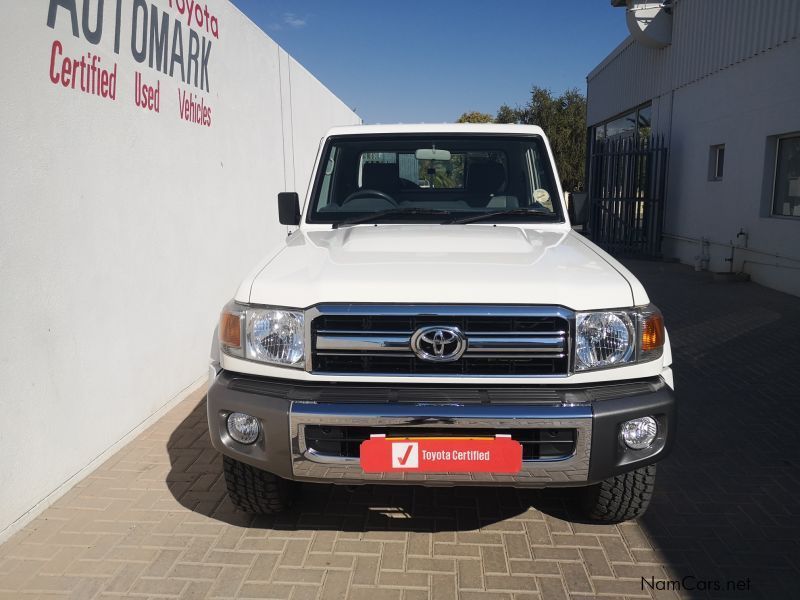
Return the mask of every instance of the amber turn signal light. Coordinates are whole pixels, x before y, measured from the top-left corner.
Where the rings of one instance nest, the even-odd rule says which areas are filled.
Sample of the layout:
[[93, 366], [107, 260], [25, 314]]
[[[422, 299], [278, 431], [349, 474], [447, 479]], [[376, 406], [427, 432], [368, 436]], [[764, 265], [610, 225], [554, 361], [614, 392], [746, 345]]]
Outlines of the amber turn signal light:
[[641, 348], [642, 352], [646, 352], [660, 349], [665, 343], [664, 323], [663, 316], [658, 312], [644, 315], [642, 322], [641, 337]]
[[232, 348], [237, 348], [241, 347], [241, 330], [240, 315], [235, 313], [223, 312], [220, 317], [219, 330], [219, 338], [222, 345]]

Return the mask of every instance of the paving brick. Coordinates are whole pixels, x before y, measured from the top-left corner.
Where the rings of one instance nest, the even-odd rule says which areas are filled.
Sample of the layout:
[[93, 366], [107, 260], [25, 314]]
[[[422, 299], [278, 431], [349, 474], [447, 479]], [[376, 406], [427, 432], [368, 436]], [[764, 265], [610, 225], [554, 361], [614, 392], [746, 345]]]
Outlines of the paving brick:
[[267, 599], [274, 600], [283, 599], [288, 600], [291, 596], [294, 586], [290, 584], [280, 584], [272, 582], [267, 583], [265, 582], [244, 582], [238, 593], [238, 597], [245, 599], [262, 600]]
[[581, 560], [580, 548], [555, 547], [543, 546], [537, 546], [532, 548], [534, 558], [545, 560]]
[[611, 567], [604, 552], [598, 549], [590, 549], [581, 549], [580, 552], [583, 559], [583, 563], [592, 577], [609, 577], [613, 575]]
[[600, 543], [597, 536], [581, 534], [579, 535], [572, 535], [554, 534], [552, 538], [554, 545], [568, 547], [579, 547], [583, 548], [592, 547], [600, 548]]
[[409, 555], [426, 556], [432, 556], [432, 534], [428, 533], [412, 532], [409, 533], [407, 545]]
[[505, 534], [503, 538], [504, 545], [509, 558], [512, 559], [531, 559], [531, 551], [527, 536], [520, 534]]
[[513, 600], [512, 594], [508, 592], [488, 591], [462, 591], [459, 595], [459, 600]]
[[323, 567], [329, 569], [343, 569], [352, 570], [355, 563], [356, 557], [352, 555], [342, 555], [334, 553], [312, 553], [307, 556], [303, 564], [308, 567]]
[[349, 600], [400, 600], [402, 596], [402, 590], [398, 589], [365, 587], [351, 587]]
[[564, 562], [559, 564], [561, 570], [563, 582], [570, 593], [592, 593], [593, 589], [584, 565], [580, 563]]
[[322, 586], [320, 600], [337, 600], [347, 597], [351, 575], [351, 572], [341, 571], [328, 571], [325, 576]]
[[178, 579], [170, 579], [141, 577], [136, 582], [131, 590], [133, 594], [165, 595], [172, 596], [179, 596], [188, 583], [187, 581]]
[[486, 588], [490, 590], [497, 590], [520, 591], [524, 592], [528, 591], [537, 590], [537, 581], [535, 577], [517, 575], [486, 575], [485, 580]]
[[356, 557], [356, 564], [353, 576], [353, 584], [372, 585], [376, 583], [379, 561], [379, 557], [361, 556]]
[[406, 543], [384, 543], [381, 555], [380, 570], [405, 570]]
[[351, 541], [345, 540], [340, 540], [335, 543], [334, 547], [334, 551], [338, 553], [346, 553], [362, 555], [379, 555], [381, 552], [381, 544], [378, 542], [371, 542], [356, 540]]
[[209, 597], [214, 598], [224, 598], [235, 597], [248, 571], [246, 567], [226, 566], [222, 570], [209, 591]]
[[476, 545], [441, 543], [434, 543], [434, 548], [433, 555], [439, 557], [480, 557], [480, 547]]
[[460, 590], [467, 589], [481, 589], [484, 587], [483, 580], [482, 566], [479, 560], [458, 560], [457, 563], [458, 586]]
[[513, 560], [509, 561], [510, 571], [512, 575], [560, 575], [559, 562], [552, 560], [542, 560], [534, 559], [532, 560]]
[[484, 573], [489, 574], [508, 574], [508, 568], [503, 547], [488, 546], [484, 546], [480, 548], [482, 561], [483, 565]]
[[567, 599], [567, 594], [561, 578], [557, 577], [537, 577], [536, 581], [537, 581], [540, 597], [544, 600], [554, 600]]
[[604, 550], [606, 555], [611, 562], [633, 562], [633, 560], [628, 547], [622, 539], [614, 537], [604, 537], [598, 539]]
[[432, 575], [430, 582], [431, 583], [430, 588], [431, 588], [430, 595], [431, 600], [457, 600], [458, 594], [455, 577], [446, 575]]
[[166, 549], [160, 551], [155, 559], [145, 570], [142, 575], [145, 577], [163, 577], [172, 569], [181, 553], [179, 550]]
[[407, 558], [407, 563], [406, 567], [408, 571], [415, 571], [435, 573], [456, 573], [456, 561], [454, 559], [419, 557], [414, 556]]
[[103, 589], [105, 592], [126, 594], [138, 579], [146, 567], [144, 563], [129, 563], [123, 565], [120, 569], [108, 582]]
[[388, 571], [380, 571], [378, 575], [378, 585], [388, 587], [404, 587], [429, 588], [430, 577], [427, 573]]
[[548, 545], [552, 544], [552, 540], [550, 536], [550, 532], [545, 521], [527, 521], [525, 525], [527, 536], [531, 545]]

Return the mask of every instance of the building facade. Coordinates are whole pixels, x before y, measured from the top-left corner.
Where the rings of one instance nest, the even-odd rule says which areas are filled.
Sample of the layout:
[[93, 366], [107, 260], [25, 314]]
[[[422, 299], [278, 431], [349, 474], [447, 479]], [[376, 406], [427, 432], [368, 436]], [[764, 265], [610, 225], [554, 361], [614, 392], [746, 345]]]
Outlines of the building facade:
[[613, 0], [612, 5], [620, 7], [620, 18], [627, 18], [631, 34], [587, 76], [589, 142], [657, 134], [664, 136], [668, 149], [662, 245], [662, 254], [713, 272], [747, 272], [755, 282], [800, 296], [800, 2], [793, 0], [679, 0], [660, 3], [631, 0]]

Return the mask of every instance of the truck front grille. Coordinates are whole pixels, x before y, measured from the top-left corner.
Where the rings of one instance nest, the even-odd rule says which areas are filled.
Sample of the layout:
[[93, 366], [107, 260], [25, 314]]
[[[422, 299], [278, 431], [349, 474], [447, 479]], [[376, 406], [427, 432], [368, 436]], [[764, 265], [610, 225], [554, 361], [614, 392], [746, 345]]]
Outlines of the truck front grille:
[[[570, 314], [558, 307], [400, 305], [322, 305], [311, 318], [312, 371], [318, 373], [412, 375], [552, 376], [568, 374], [569, 367]], [[467, 340], [466, 349], [461, 357], [450, 362], [438, 362], [419, 358], [412, 348], [412, 335], [422, 327], [439, 327], [458, 328]]]
[[500, 434], [508, 434], [522, 445], [523, 453], [523, 460], [559, 460], [568, 457], [575, 453], [576, 430], [567, 428], [547, 429], [511, 429], [503, 431], [491, 429], [446, 429], [405, 427], [396, 429], [375, 427], [307, 425], [304, 428], [305, 444], [307, 448], [323, 455], [340, 457], [359, 458], [360, 444], [374, 434], [384, 434], [388, 437], [490, 437]]

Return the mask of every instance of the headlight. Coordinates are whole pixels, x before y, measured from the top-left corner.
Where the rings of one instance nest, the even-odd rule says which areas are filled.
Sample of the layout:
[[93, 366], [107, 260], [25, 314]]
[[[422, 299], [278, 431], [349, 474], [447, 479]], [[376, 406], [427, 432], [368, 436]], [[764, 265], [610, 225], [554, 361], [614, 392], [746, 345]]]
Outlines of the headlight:
[[275, 308], [263, 308], [247, 307], [231, 302], [224, 308], [220, 320], [220, 344], [223, 351], [228, 354], [260, 362], [300, 368], [304, 368], [304, 312]]
[[602, 313], [578, 313], [576, 320], [576, 370], [582, 370], [606, 367], [628, 362], [635, 353], [635, 328], [629, 315], [624, 312], [604, 312]]
[[659, 310], [652, 304], [644, 307], [627, 310], [578, 313], [576, 317], [576, 330], [575, 371], [605, 368], [638, 362], [653, 360], [661, 356], [665, 339], [663, 318]]

